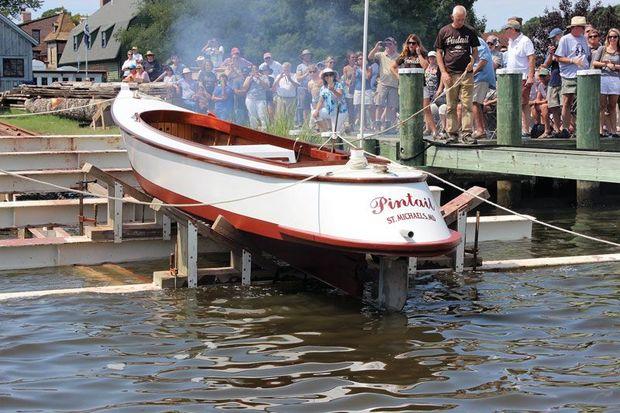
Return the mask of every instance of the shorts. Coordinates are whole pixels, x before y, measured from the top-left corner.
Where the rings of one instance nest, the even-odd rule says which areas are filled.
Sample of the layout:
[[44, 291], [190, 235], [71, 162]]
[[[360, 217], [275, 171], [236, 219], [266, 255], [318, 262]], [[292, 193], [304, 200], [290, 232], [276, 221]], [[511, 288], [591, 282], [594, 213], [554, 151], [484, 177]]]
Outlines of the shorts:
[[[364, 100], [365, 105], [372, 105], [373, 103], [373, 91], [371, 90], [366, 90], [365, 93], [365, 102]], [[361, 97], [362, 95], [361, 90], [356, 90], [354, 91], [353, 100], [353, 105], [361, 105]]]
[[561, 105], [560, 93], [561, 91], [561, 86], [552, 86], [554, 87], [549, 86], [547, 90], [547, 99], [548, 107], [551, 108], [560, 107]]
[[379, 84], [377, 90], [375, 98], [375, 105], [382, 107], [388, 107], [397, 108], [399, 107], [399, 103], [398, 88], [394, 87], [386, 86]]
[[570, 79], [568, 78], [562, 78], [561, 94], [563, 95], [568, 94], [576, 94], [577, 92], [577, 79], [575, 78]]
[[601, 92], [600, 90], [601, 95], [620, 95], [620, 79], [616, 76], [601, 76]]
[[474, 82], [473, 97], [473, 102], [482, 105], [484, 102], [488, 92], [489, 88], [489, 83], [487, 82], [476, 82], [475, 84]]
[[432, 88], [432, 89], [427, 86], [426, 85], [423, 89], [423, 98], [425, 99], [432, 100], [434, 97], [437, 91], [437, 89], [436, 88]]

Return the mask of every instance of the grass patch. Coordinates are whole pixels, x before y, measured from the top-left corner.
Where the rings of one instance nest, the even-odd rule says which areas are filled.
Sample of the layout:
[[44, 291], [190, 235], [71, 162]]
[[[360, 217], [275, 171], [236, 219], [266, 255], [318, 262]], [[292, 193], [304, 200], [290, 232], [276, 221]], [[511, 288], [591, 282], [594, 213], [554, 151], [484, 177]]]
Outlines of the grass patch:
[[[89, 124], [84, 124], [78, 121], [53, 115], [33, 115], [29, 116], [8, 118], [0, 118], [1, 122], [25, 129], [32, 132], [45, 135], [68, 135], [99, 134], [104, 135], [111, 134], [120, 134], [119, 128], [115, 126], [104, 129], [92, 129]], [[0, 115], [11, 115], [29, 113], [25, 111], [17, 109], [1, 110]]]
[[274, 118], [267, 128], [266, 132], [275, 135], [288, 138], [289, 139], [297, 139], [302, 142], [315, 143], [321, 144], [323, 140], [320, 137], [318, 133], [310, 129], [306, 121], [304, 125], [297, 136], [290, 136], [289, 132], [294, 129], [294, 118], [291, 116], [287, 116], [283, 114], [275, 114]]

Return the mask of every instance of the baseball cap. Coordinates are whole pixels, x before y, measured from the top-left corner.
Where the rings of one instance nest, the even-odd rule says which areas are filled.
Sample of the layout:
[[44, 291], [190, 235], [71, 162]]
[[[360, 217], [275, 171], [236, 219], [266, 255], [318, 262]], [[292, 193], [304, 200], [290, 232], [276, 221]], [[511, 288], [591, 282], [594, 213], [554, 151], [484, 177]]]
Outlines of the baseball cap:
[[511, 29], [520, 30], [521, 28], [521, 24], [516, 20], [510, 20], [503, 26], [502, 30], [505, 30], [511, 28]]
[[154, 56], [154, 53], [153, 52], [149, 50], [148, 52], [147, 50], [146, 56], [150, 56], [148, 55]]
[[239, 48], [235, 47], [234, 46], [231, 50], [231, 55], [236, 53], [240, 53], [240, 52]]
[[564, 33], [562, 29], [558, 28], [555, 28], [551, 30], [548, 36], [549, 39], [551, 39], [555, 37]]
[[436, 57], [437, 55], [435, 51], [430, 51], [428, 54], [429, 57]]
[[542, 76], [548, 76], [549, 74], [549, 70], [546, 68], [540, 68], [539, 71], [539, 75]]
[[384, 42], [390, 42], [396, 44], [396, 40], [392, 37], [388, 37], [384, 39]]

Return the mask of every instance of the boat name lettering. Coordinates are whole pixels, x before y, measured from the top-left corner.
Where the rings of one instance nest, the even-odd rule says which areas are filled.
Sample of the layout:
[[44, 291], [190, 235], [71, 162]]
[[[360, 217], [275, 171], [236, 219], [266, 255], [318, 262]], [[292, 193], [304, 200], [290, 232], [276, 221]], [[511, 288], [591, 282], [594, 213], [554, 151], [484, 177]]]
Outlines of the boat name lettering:
[[388, 224], [392, 224], [396, 223], [400, 221], [409, 220], [420, 220], [418, 219], [425, 220], [435, 221], [437, 220], [434, 215], [426, 213], [421, 213], [418, 212], [414, 213], [405, 213], [399, 214], [392, 216], [386, 218]]
[[425, 208], [431, 210], [436, 210], [430, 197], [422, 198], [414, 198], [412, 194], [408, 193], [406, 197], [401, 199], [394, 199], [387, 197], [377, 197], [371, 200], [370, 204], [373, 214], [381, 214], [386, 208], [393, 210], [405, 207], [414, 207]]

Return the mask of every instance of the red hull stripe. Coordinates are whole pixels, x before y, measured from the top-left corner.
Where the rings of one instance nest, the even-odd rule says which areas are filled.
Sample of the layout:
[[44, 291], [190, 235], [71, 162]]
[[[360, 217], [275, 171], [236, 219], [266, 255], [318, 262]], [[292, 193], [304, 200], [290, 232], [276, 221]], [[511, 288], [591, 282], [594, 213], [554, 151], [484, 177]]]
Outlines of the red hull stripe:
[[[209, 221], [214, 221], [220, 214], [238, 229], [247, 232], [281, 241], [303, 244], [309, 244], [320, 247], [353, 252], [369, 253], [381, 255], [420, 256], [430, 256], [446, 254], [454, 249], [460, 243], [461, 235], [457, 232], [451, 230], [451, 236], [444, 240], [434, 242], [414, 243], [373, 243], [322, 235], [317, 233], [280, 226], [276, 224], [231, 212], [214, 206], [199, 206], [195, 207], [184, 207], [180, 209]], [[143, 177], [138, 173], [133, 171], [140, 185], [148, 194], [167, 203], [197, 203], [201, 202], [183, 196], [167, 189], [161, 187]]]

